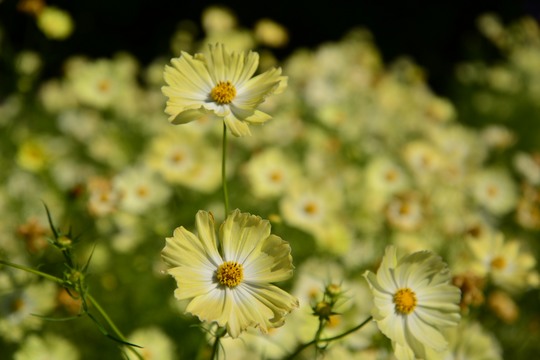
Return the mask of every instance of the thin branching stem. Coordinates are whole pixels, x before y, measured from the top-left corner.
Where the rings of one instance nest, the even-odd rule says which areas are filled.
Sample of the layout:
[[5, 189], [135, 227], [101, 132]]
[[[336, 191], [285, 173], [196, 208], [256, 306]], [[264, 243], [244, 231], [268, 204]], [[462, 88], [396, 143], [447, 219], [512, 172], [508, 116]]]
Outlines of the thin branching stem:
[[63, 285], [66, 283], [63, 279], [57, 277], [40, 271], [23, 265], [13, 263], [3, 260], [0, 259], [0, 264], [1, 264], [15, 268], [21, 270], [34, 274]]
[[371, 316], [364, 321], [355, 327], [348, 330], [341, 334], [337, 335], [333, 337], [321, 339], [315, 339], [307, 343], [301, 344], [295, 349], [296, 350], [284, 359], [289, 360], [294, 359], [298, 355], [305, 349], [310, 346], [319, 342], [329, 342], [337, 340], [342, 338], [360, 329], [372, 320]]
[[[101, 315], [120, 340], [124, 342], [128, 343], [126, 338], [106, 312], [97, 301], [94, 297], [87, 293], [85, 297], [96, 309]], [[137, 357], [138, 359], [143, 360], [143, 358], [132, 346], [128, 346], [129, 350], [133, 352]]]
[[[65, 280], [29, 267], [0, 259], [0, 264], [21, 270], [42, 277], [46, 279], [57, 283], [64, 287], [69, 288], [73, 288], [73, 284]], [[86, 299], [92, 304], [105, 320], [112, 330], [114, 331], [118, 338], [127, 344], [129, 344], [123, 334], [101, 306], [90, 294], [86, 292], [83, 296], [83, 300]], [[140, 360], [143, 360], [142, 356], [131, 346], [128, 347]], [[85, 311], [88, 316], [94, 320], [99, 327], [99, 322], [92, 317], [85, 307]], [[79, 289], [83, 289], [83, 286], [79, 281], [78, 286]]]

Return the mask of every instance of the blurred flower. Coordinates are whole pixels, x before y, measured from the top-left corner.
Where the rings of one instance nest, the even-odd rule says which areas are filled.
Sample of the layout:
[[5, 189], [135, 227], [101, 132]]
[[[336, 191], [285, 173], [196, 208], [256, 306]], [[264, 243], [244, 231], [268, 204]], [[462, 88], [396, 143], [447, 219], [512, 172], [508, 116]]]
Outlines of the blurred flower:
[[509, 294], [505, 292], [497, 290], [489, 294], [487, 302], [492, 311], [502, 320], [506, 323], [509, 324], [515, 323], [519, 316], [520, 311], [518, 306]]
[[329, 186], [323, 182], [316, 183], [312, 181], [298, 180], [289, 188], [281, 199], [279, 205], [281, 214], [283, 218], [287, 223], [304, 231], [316, 237], [324, 227], [331, 223], [336, 218], [343, 201], [343, 194], [335, 187]]
[[472, 177], [472, 194], [475, 200], [483, 207], [495, 215], [503, 215], [513, 210], [517, 204], [517, 190], [514, 181], [506, 170], [485, 168], [481, 170]]
[[50, 150], [46, 144], [40, 139], [27, 139], [19, 145], [19, 149], [17, 153], [17, 162], [20, 167], [34, 172], [37, 172], [44, 169], [51, 160], [51, 154]]
[[132, 350], [134, 350], [140, 354], [143, 360], [151, 360], [155, 359], [164, 360], [171, 360], [175, 359], [175, 351], [173, 342], [162, 329], [156, 326], [149, 326], [149, 327], [137, 329], [132, 334], [128, 336], [129, 341], [142, 347], [141, 350], [133, 347], [130, 349], [124, 348], [124, 353], [127, 357], [128, 360], [140, 360], [140, 358], [133, 354]]
[[2, 295], [0, 298], [0, 336], [9, 341], [20, 342], [27, 330], [36, 330], [41, 328], [43, 320], [34, 314], [44, 316], [55, 307], [57, 288], [56, 284], [46, 281], [34, 283], [28, 285], [22, 289], [11, 289], [12, 291]]
[[[69, 85], [68, 90], [72, 92], [81, 104], [99, 109], [113, 108], [125, 115], [128, 110], [132, 111], [137, 108], [138, 102], [133, 100], [133, 96], [137, 89], [135, 80], [137, 64], [133, 57], [124, 53], [117, 53], [112, 60], [103, 58], [95, 60], [90, 60], [84, 57], [73, 57], [69, 58], [65, 65], [66, 71], [66, 75], [65, 79]], [[129, 105], [125, 104], [127, 101]]]
[[253, 77], [258, 65], [258, 54], [253, 52], [229, 53], [222, 44], [209, 45], [209, 57], [199, 53], [192, 56], [184, 52], [180, 57], [171, 60], [172, 66], [165, 66], [164, 77], [167, 85], [162, 88], [163, 94], [169, 98], [165, 112], [170, 115], [169, 120], [175, 124], [183, 124], [197, 119], [208, 113], [213, 113], [217, 116], [223, 118], [228, 129], [236, 136], [244, 136], [250, 134], [248, 123], [262, 123], [270, 119], [269, 115], [256, 109], [270, 94], [283, 92], [286, 85], [286, 77], [281, 75], [281, 68], [275, 68]]
[[292, 185], [299, 176], [299, 169], [297, 165], [290, 157], [286, 155], [279, 148], [271, 147], [261, 152], [254, 154], [245, 166], [245, 173], [254, 196], [258, 198], [268, 198], [277, 197], [283, 194], [288, 187]]
[[281, 25], [270, 19], [261, 19], [256, 23], [254, 31], [255, 37], [261, 44], [276, 48], [285, 46], [288, 42], [288, 34], [286, 29]]
[[458, 325], [460, 319], [459, 308], [460, 293], [459, 289], [449, 283], [450, 277], [449, 270], [441, 258], [428, 251], [422, 251], [398, 258], [394, 246], [388, 246], [376, 275], [368, 270], [364, 275], [369, 284], [374, 297], [373, 317], [382, 332], [392, 340], [395, 354], [398, 359], [410, 359], [415, 358], [430, 359], [433, 353], [439, 353], [447, 348], [447, 342], [440, 330], [444, 328]]
[[270, 234], [270, 223], [257, 216], [239, 212], [238, 208], [230, 214], [221, 225], [218, 238], [216, 239], [214, 220], [210, 213], [200, 210], [196, 215], [197, 236], [182, 227], [175, 229], [173, 237], [167, 238], [166, 245], [162, 252], [162, 258], [169, 267], [168, 273], [176, 279], [178, 287], [175, 291], [175, 297], [180, 300], [191, 299], [185, 311], [196, 316], [202, 321], [215, 322], [220, 326], [226, 326], [228, 334], [233, 338], [237, 337], [250, 326], [259, 327], [262, 332], [267, 332], [271, 328], [283, 325], [285, 315], [298, 306], [298, 300], [283, 290], [269, 283], [286, 280], [292, 276], [293, 267], [289, 244], [277, 236]]
[[499, 149], [507, 149], [516, 142], [516, 137], [514, 133], [509, 129], [503, 126], [497, 125], [490, 125], [481, 130], [480, 135], [485, 144], [490, 148]]
[[424, 206], [423, 202], [419, 195], [413, 192], [409, 193], [398, 194], [391, 199], [386, 208], [386, 216], [390, 224], [398, 229], [405, 231], [413, 231], [418, 229], [423, 223], [425, 221]]
[[505, 236], [501, 233], [495, 234], [489, 233], [479, 238], [468, 239], [467, 243], [469, 251], [472, 256], [470, 268], [474, 273], [480, 276], [485, 276], [489, 275], [495, 284], [511, 292], [519, 292], [528, 288], [538, 286], [538, 274], [535, 269], [536, 265], [536, 259], [530, 252], [524, 249], [518, 240], [509, 240], [505, 241]]
[[74, 27], [73, 21], [69, 13], [63, 10], [53, 6], [47, 6], [37, 14], [37, 25], [48, 38], [56, 40], [63, 40], [67, 38], [72, 34]]
[[32, 15], [37, 15], [42, 11], [45, 6], [45, 1], [43, 0], [19, 0], [18, 4], [17, 5], [17, 10]]
[[203, 134], [192, 131], [176, 132], [168, 131], [156, 136], [151, 141], [146, 158], [148, 165], [158, 173], [168, 182], [174, 184], [179, 184], [198, 191], [205, 192], [212, 192], [220, 185], [221, 179], [220, 169], [219, 165], [221, 160], [218, 154], [211, 148]]
[[536, 153], [532, 154], [520, 151], [515, 154], [513, 158], [513, 165], [518, 173], [523, 177], [524, 177], [526, 181], [532, 185], [540, 185], [540, 154]]
[[535, 187], [525, 183], [522, 187], [523, 190], [516, 209], [516, 220], [518, 224], [527, 229], [531, 229], [536, 230], [540, 229], [540, 190]]
[[59, 111], [75, 107], [77, 103], [76, 97], [67, 84], [57, 79], [50, 79], [41, 84], [38, 95], [41, 103], [47, 111], [52, 112], [59, 112]]
[[27, 250], [31, 253], [37, 253], [46, 248], [49, 244], [46, 237], [49, 233], [49, 227], [43, 226], [37, 218], [33, 217], [33, 218], [28, 219], [28, 221], [17, 228], [17, 234], [22, 237], [25, 242]]
[[76, 347], [66, 339], [54, 334], [45, 333], [42, 337], [34, 334], [29, 335], [24, 341], [13, 357], [14, 360], [46, 360], [51, 359], [74, 360], [78, 360], [80, 355]]
[[94, 177], [89, 179], [87, 184], [89, 196], [88, 199], [88, 209], [91, 214], [97, 216], [102, 216], [107, 215], [117, 210], [118, 204], [120, 200], [120, 195], [113, 189], [112, 182], [106, 178]]
[[470, 272], [467, 272], [462, 274], [457, 275], [452, 279], [452, 283], [456, 286], [460, 288], [462, 294], [460, 303], [462, 310], [468, 310], [468, 306], [478, 306], [484, 303], [485, 300], [483, 291], [485, 286], [485, 282], [483, 278]]
[[229, 31], [233, 29], [237, 26], [237, 21], [236, 17], [230, 9], [226, 7], [222, 6], [218, 6], [210, 6], [205, 8], [202, 14], [201, 22], [204, 29], [207, 33], [212, 33], [216, 32], [218, 33], [225, 32]]
[[20, 75], [24, 75], [29, 76], [36, 75], [43, 66], [43, 61], [41, 57], [38, 53], [31, 51], [22, 51], [17, 54], [16, 60], [16, 70]]
[[127, 212], [135, 214], [141, 214], [153, 207], [164, 204], [170, 195], [170, 190], [156, 174], [148, 168], [140, 165], [126, 169], [121, 173], [116, 176], [113, 180], [113, 189], [120, 195], [119, 208]]
[[481, 324], [476, 322], [462, 322], [459, 326], [445, 330], [444, 333], [449, 342], [449, 347], [443, 358], [446, 360], [470, 359], [479, 360], [502, 360], [501, 347], [495, 337], [482, 328]]

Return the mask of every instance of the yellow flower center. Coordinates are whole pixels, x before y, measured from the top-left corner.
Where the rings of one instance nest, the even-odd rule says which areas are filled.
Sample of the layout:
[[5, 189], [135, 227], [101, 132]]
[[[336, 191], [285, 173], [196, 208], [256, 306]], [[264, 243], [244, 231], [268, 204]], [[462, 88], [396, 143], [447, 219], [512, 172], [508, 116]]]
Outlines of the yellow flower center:
[[309, 202], [304, 205], [304, 212], [309, 215], [314, 215], [318, 212], [318, 208], [316, 203], [312, 202]]
[[232, 261], [227, 261], [220, 265], [216, 271], [216, 275], [217, 279], [220, 284], [231, 288], [236, 286], [240, 284], [243, 279], [243, 269], [242, 265], [236, 262]]
[[136, 193], [140, 198], [144, 198], [148, 196], [149, 192], [148, 188], [144, 186], [139, 186], [136, 191]]
[[491, 261], [491, 266], [492, 268], [500, 270], [505, 268], [506, 264], [506, 262], [504, 258], [500, 256], [498, 256]]
[[271, 178], [272, 182], [276, 182], [276, 183], [281, 181], [283, 177], [282, 173], [277, 170], [274, 170], [270, 175], [270, 180]]
[[98, 90], [104, 93], [108, 92], [111, 87], [111, 86], [110, 82], [106, 79], [102, 79], [98, 84]]
[[171, 162], [175, 163], [173, 164], [178, 164], [182, 162], [184, 159], [184, 154], [181, 152], [177, 152], [173, 153], [170, 159], [171, 159]]
[[228, 104], [232, 102], [236, 95], [236, 90], [233, 84], [229, 81], [224, 82], [220, 81], [211, 91], [210, 95], [213, 101], [221, 105], [224, 104]]
[[416, 295], [411, 289], [407, 288], [402, 288], [395, 293], [393, 297], [393, 303], [394, 301], [396, 311], [401, 314], [406, 315], [410, 314], [415, 309], [417, 302]]

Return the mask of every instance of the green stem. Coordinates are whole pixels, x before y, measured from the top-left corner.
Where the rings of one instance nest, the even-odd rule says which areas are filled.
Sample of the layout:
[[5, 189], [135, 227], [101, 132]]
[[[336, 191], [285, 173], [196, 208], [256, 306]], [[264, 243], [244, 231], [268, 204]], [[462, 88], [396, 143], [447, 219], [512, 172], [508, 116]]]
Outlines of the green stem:
[[[110, 327], [115, 333], [119, 339], [125, 342], [129, 342], [126, 338], [106, 312], [97, 301], [94, 297], [87, 293], [85, 297], [92, 304], [105, 320]], [[143, 360], [143, 358], [132, 346], [127, 347], [141, 360]]]
[[[13, 263], [0, 259], [0, 264], [11, 267], [31, 273], [42, 277], [55, 282], [63, 286], [67, 284], [64, 280], [49, 274], [34, 269], [23, 265]], [[112, 320], [105, 311], [100, 305], [91, 295], [87, 293], [85, 297], [86, 297], [98, 311], [106, 321], [116, 334], [122, 341], [127, 342], [127, 340]], [[128, 348], [141, 360], [143, 360], [142, 356], [136, 351], [131, 347]]]
[[348, 330], [343, 333], [333, 337], [322, 339], [317, 339], [317, 337], [313, 340], [307, 343], [301, 344], [295, 349], [296, 350], [284, 359], [289, 360], [293, 359], [305, 349], [310, 346], [319, 342], [329, 342], [337, 340], [346, 336], [360, 329], [373, 319], [371, 316], [364, 321], [355, 327]]
[[330, 342], [344, 337], [360, 329], [372, 320], [372, 316], [370, 316], [363, 322], [355, 327], [348, 330], [341, 334], [337, 335], [333, 337], [318, 340], [321, 342]]
[[116, 334], [120, 339], [127, 342], [127, 340], [120, 330], [119, 330], [115, 324], [105, 311], [93, 296], [87, 293], [86, 297], [90, 302], [98, 311]]
[[227, 142], [227, 128], [225, 122], [223, 122], [223, 129], [222, 152], [222, 180], [223, 196], [224, 200], [225, 218], [229, 213], [229, 205], [228, 194], [226, 174]]
[[212, 347], [212, 353], [210, 359], [213, 360], [217, 360], [219, 352], [220, 340], [226, 333], [226, 329], [221, 327], [217, 327], [214, 343]]
[[319, 348], [317, 345], [320, 340], [320, 338], [324, 329], [325, 323], [325, 319], [322, 317], [320, 317], [319, 320], [319, 324], [318, 329], [314, 338], [315, 350], [315, 356], [316, 358], [319, 350]]
[[64, 286], [65, 282], [63, 279], [54, 276], [26, 266], [13, 263], [3, 260], [0, 259], [0, 264], [1, 264], [15, 268], [21, 270], [37, 275], [60, 284]]

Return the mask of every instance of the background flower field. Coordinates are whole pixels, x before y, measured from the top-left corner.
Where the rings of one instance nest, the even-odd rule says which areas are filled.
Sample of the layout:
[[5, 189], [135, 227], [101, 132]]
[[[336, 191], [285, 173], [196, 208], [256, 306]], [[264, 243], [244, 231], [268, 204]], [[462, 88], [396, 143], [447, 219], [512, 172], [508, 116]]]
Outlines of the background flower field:
[[[373, 302], [364, 271], [376, 271], [387, 245], [393, 245], [403, 254], [430, 249], [448, 263], [453, 284], [461, 289], [461, 325], [446, 334], [450, 346], [445, 358], [498, 359], [530, 359], [540, 352], [540, 301], [538, 269], [540, 214], [540, 28], [533, 16], [504, 21], [494, 12], [477, 17], [477, 33], [486, 51], [474, 60], [455, 62], [447, 94], [441, 95], [432, 89], [425, 70], [407, 55], [386, 61], [377, 44], [377, 34], [364, 27], [352, 27], [339, 39], [310, 46], [298, 46], [285, 53], [293, 33], [271, 18], [243, 25], [232, 8], [209, 6], [200, 15], [200, 22], [180, 21], [168, 37], [169, 53], [157, 53], [144, 61], [121, 47], [108, 57], [71, 53], [54, 72], [46, 49], [68, 41], [78, 25], [63, 8], [29, 0], [19, 1], [15, 11], [29, 18], [34, 36], [41, 36], [43, 51], [16, 47], [0, 23], [0, 90], [0, 259], [62, 278], [70, 260], [79, 265], [89, 291], [131, 343], [143, 346], [143, 359], [206, 359], [209, 355], [207, 330], [192, 316], [184, 314], [186, 304], [173, 298], [174, 285], [159, 254], [178, 225], [193, 230], [197, 210], [209, 210], [220, 224], [225, 218], [221, 188], [221, 123], [210, 116], [178, 127], [166, 121], [163, 71], [171, 58], [205, 51], [208, 44], [223, 43], [234, 51], [254, 50], [260, 54], [260, 72], [279, 66], [288, 78], [287, 90], [261, 104], [261, 110], [273, 116], [267, 123], [250, 126], [251, 136], [228, 139], [227, 181], [231, 206], [271, 221], [272, 232], [290, 243], [295, 269], [293, 277], [279, 285], [299, 299], [300, 306], [288, 316], [285, 324], [264, 337], [256, 330], [245, 333], [241, 342], [225, 337], [222, 344], [227, 358], [285, 358], [301, 344], [312, 340], [319, 321], [312, 310], [330, 284], [344, 293], [324, 331], [326, 338], [342, 333], [369, 317]], [[86, 317], [80, 298], [51, 281], [13, 267], [0, 266], [0, 358], [36, 359], [46, 351], [58, 359], [135, 358], [124, 346], [104, 335], [113, 333], [104, 316]], [[327, 346], [324, 358], [394, 359], [389, 340], [371, 324]], [[313, 358], [313, 352], [304, 351], [298, 358]]]

